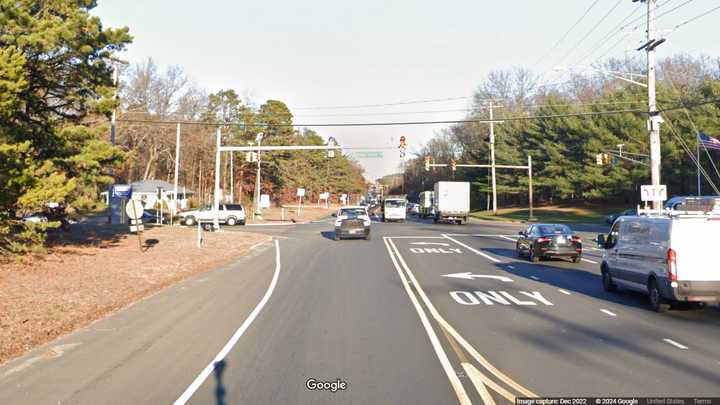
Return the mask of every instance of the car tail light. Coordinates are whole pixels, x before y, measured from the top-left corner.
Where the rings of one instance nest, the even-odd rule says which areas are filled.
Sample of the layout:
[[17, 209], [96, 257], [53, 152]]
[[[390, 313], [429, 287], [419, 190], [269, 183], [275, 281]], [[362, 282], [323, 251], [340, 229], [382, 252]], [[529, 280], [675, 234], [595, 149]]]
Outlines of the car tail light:
[[577, 236], [572, 236], [572, 241], [576, 243], [582, 243], [582, 241], [581, 237]]
[[676, 252], [672, 249], [668, 249], [667, 254], [667, 267], [668, 277], [670, 281], [677, 281], [677, 261]]
[[547, 237], [540, 237], [535, 241], [538, 243], [543, 243], [551, 241], [551, 238]]

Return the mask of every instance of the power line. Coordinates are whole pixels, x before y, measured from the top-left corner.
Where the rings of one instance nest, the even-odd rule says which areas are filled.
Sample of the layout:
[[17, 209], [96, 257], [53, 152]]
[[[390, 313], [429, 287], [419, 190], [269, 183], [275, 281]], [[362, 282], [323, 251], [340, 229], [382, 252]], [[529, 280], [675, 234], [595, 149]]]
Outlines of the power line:
[[460, 97], [453, 97], [432, 99], [416, 100], [396, 102], [376, 104], [353, 105], [333, 106], [325, 106], [303, 107], [295, 107], [294, 110], [324, 110], [345, 109], [362, 108], [383, 107], [399, 105], [430, 103], [461, 100], [472, 98], [467, 96], [462, 96]]
[[[625, 23], [625, 21], [642, 8], [637, 6], [630, 14], [611, 30], [602, 39], [598, 41], [591, 47], [591, 51], [582, 58], [580, 62], [575, 64], [579, 64], [586, 60], [589, 57], [596, 53], [603, 48], [602, 44], [609, 40], [617, 35], [622, 34], [624, 30], [633, 24], [645, 18], [645, 15], [641, 15]], [[618, 41], [613, 44], [606, 52], [596, 59], [596, 61], [600, 60], [610, 52], [634, 31], [641, 27], [640, 25], [636, 25], [629, 31]], [[675, 0], [667, 0], [657, 4], [656, 8], [659, 9]]]
[[613, 6], [583, 37], [563, 56], [559, 63], [561, 63], [581, 45], [599, 26], [616, 8], [620, 5], [623, 0], [618, 0]]
[[696, 16], [689, 19], [678, 24], [674, 26], [673, 31], [674, 32], [680, 28], [680, 27], [690, 23], [718, 10], [720, 10], [720, 6], [717, 6]]
[[550, 50], [543, 55], [535, 62], [534, 66], [539, 66], [540, 62], [551, 54], [567, 37], [572, 31], [589, 13], [595, 6], [600, 0], [595, 0], [585, 11], [581, 16], [563, 35], [551, 48]]
[[[274, 124], [260, 123], [248, 124], [226, 123], [214, 123], [191, 121], [161, 121], [129, 119], [120, 119], [119, 122], [134, 123], [139, 123], [159, 125], [174, 125], [179, 124], [211, 126], [270, 127], [342, 127], [397, 126], [424, 125], [451, 124], [478, 123], [489, 123], [493, 121], [488, 119], [443, 120], [431, 121], [379, 122], [357, 123], [326, 123], [284, 124]], [[502, 120], [505, 121], [520, 121], [538, 119], [545, 119], [571, 117], [594, 116], [628, 113], [646, 113], [646, 110], [634, 109], [627, 109], [623, 110], [617, 110], [573, 113], [529, 116], [512, 116], [500, 118], [494, 121]]]
[[641, 7], [635, 7], [630, 14], [629, 14], [615, 26], [603, 37], [598, 41], [593, 44], [590, 48], [590, 52], [584, 55], [575, 65], [579, 65], [583, 63], [586, 59], [595, 53], [600, 49], [602, 44], [613, 36], [617, 34], [618, 27], [622, 30], [623, 24], [637, 12]]
[[[327, 117], [360, 116], [386, 116], [399, 115], [422, 114], [448, 113], [453, 112], [475, 112], [486, 109], [486, 107], [478, 107], [476, 108], [450, 109], [446, 110], [405, 111], [391, 112], [346, 113], [334, 114], [318, 114], [296, 115], [290, 113], [284, 114], [280, 113], [276, 114], [269, 114], [269, 116], [278, 117], [284, 117], [293, 116], [294, 118]], [[525, 109], [531, 109], [547, 107], [564, 107], [585, 106], [608, 105], [623, 105], [641, 103], [645, 103], [645, 100], [625, 101], [597, 100], [586, 102], [580, 102], [557, 104], [518, 104], [514, 106]], [[141, 115], [147, 115], [152, 113], [139, 111], [128, 111], [122, 114], [125, 116], [136, 114]], [[176, 113], [175, 115], [191, 114], [196, 115], [200, 115], [206, 112], [200, 112], [195, 111], [191, 112]], [[172, 121], [171, 117], [167, 117], [167, 120]], [[253, 124], [245, 124], [249, 126]]]

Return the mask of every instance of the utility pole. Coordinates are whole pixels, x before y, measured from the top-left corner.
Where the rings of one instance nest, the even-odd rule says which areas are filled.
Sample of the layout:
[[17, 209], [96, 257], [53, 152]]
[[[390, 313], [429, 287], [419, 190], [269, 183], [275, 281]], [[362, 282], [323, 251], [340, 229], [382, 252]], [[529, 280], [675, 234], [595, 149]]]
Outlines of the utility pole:
[[[661, 163], [660, 142], [660, 126], [662, 119], [657, 110], [656, 101], [656, 60], [655, 47], [665, 40], [656, 41], [655, 18], [656, 0], [646, 0], [647, 4], [647, 43], [645, 47], [647, 51], [647, 77], [648, 99], [648, 113], [649, 113], [648, 126], [650, 141], [651, 184], [658, 187], [661, 183], [660, 172]], [[662, 209], [662, 201], [652, 201], [653, 209], [658, 210]]]
[[493, 106], [493, 102], [491, 99], [489, 102], [490, 126], [490, 134], [489, 138], [491, 153], [491, 171], [492, 193], [492, 202], [493, 215], [497, 215], [497, 204], [496, 181], [495, 146], [494, 125]]
[[216, 148], [215, 171], [214, 194], [214, 213], [213, 226], [215, 230], [219, 230], [219, 217], [220, 195], [220, 176], [221, 154], [221, 130], [219, 127], [216, 132]]
[[257, 134], [256, 139], [258, 148], [257, 155], [257, 160], [256, 183], [254, 195], [255, 209], [255, 216], [262, 218], [262, 214], [260, 204], [261, 170], [261, 152], [260, 148], [263, 136], [263, 132]]
[[229, 164], [230, 168], [230, 202], [234, 204], [234, 166], [233, 159], [234, 155], [233, 152], [230, 152], [230, 160]]
[[178, 197], [178, 184], [179, 168], [180, 146], [180, 141], [181, 125], [178, 121], [176, 131], [176, 141], [175, 156], [174, 179], [173, 206], [172, 210], [171, 225], [173, 220], [172, 218], [176, 215], [177, 211]]

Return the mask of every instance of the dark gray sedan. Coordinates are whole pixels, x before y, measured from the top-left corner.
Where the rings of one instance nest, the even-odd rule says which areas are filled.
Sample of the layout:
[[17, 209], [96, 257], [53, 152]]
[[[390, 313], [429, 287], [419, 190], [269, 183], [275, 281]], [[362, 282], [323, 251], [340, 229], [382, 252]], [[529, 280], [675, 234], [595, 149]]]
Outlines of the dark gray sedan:
[[569, 258], [575, 263], [579, 262], [582, 254], [582, 240], [570, 227], [560, 224], [534, 224], [529, 226], [526, 230], [519, 232], [519, 237], [516, 246], [516, 253], [518, 257], [525, 256], [532, 262], [537, 262], [539, 259], [549, 257], [564, 257]]

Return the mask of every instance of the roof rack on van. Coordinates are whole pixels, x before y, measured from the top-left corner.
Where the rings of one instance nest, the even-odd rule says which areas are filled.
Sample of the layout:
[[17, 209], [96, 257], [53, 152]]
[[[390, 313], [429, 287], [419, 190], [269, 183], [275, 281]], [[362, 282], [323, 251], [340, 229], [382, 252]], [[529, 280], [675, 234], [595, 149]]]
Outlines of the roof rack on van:
[[675, 210], [666, 208], [659, 210], [655, 210], [648, 208], [641, 208], [639, 205], [637, 211], [638, 215], [655, 216], [682, 217], [697, 217], [720, 216], [720, 210], [715, 209], [707, 210]]

